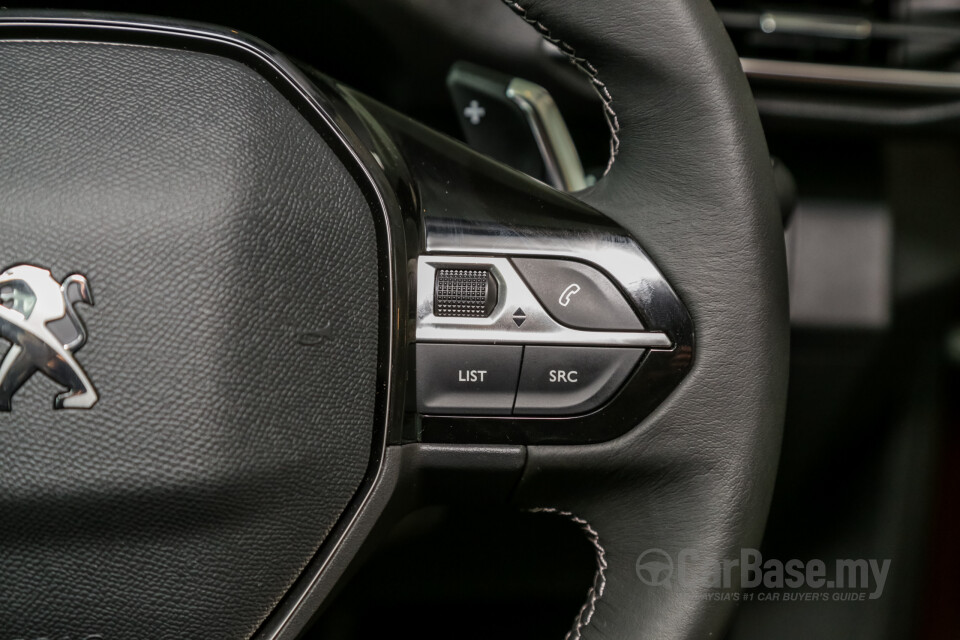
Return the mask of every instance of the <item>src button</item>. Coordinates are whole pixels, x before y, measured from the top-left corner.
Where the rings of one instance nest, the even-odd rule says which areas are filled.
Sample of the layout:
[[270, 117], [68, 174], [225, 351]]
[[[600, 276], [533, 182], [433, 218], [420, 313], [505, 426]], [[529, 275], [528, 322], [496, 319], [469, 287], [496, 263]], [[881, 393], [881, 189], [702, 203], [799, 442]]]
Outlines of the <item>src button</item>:
[[591, 330], [632, 331], [642, 331], [644, 327], [624, 297], [612, 282], [598, 270], [581, 263], [557, 259], [513, 258], [512, 262], [540, 302], [557, 321], [573, 328]]
[[524, 352], [523, 363], [514, 411], [515, 415], [567, 415], [587, 412], [607, 401], [622, 385], [645, 350], [628, 348], [582, 347], [549, 347], [527, 346]]

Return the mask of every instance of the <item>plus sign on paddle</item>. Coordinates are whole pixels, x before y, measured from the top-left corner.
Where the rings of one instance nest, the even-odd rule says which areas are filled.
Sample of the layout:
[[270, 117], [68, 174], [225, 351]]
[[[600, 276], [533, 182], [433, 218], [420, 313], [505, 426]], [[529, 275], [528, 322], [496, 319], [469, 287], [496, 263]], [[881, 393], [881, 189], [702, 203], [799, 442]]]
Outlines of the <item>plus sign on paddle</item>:
[[474, 125], [478, 125], [486, 113], [485, 109], [479, 104], [477, 100], [471, 100], [468, 106], [464, 108], [463, 113], [466, 118]]

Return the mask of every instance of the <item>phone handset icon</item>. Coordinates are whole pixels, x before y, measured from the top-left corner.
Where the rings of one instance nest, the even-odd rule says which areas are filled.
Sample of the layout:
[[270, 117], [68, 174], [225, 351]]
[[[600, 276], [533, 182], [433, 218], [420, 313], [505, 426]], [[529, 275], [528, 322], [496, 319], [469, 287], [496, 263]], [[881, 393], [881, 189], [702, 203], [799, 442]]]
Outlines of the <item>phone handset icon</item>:
[[571, 297], [580, 291], [582, 289], [578, 284], [574, 283], [566, 287], [566, 288], [561, 294], [558, 300], [559, 304], [564, 307], [568, 306], [570, 302]]

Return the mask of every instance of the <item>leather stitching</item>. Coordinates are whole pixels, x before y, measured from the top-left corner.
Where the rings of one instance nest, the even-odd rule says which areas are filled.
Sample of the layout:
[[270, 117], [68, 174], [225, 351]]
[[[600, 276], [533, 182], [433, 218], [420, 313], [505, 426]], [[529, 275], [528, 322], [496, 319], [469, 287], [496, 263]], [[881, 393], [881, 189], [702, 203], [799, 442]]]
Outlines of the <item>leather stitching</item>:
[[543, 38], [555, 45], [565, 54], [576, 67], [586, 74], [595, 90], [603, 102], [604, 114], [611, 132], [610, 147], [610, 156], [604, 174], [605, 175], [609, 172], [619, 151], [620, 142], [619, 135], [620, 127], [617, 115], [612, 106], [612, 96], [605, 83], [600, 80], [598, 69], [584, 58], [577, 55], [574, 47], [560, 39], [553, 36], [548, 28], [541, 21], [529, 17], [526, 9], [514, 0], [503, 0], [518, 16], [537, 30]]
[[597, 561], [597, 570], [595, 574], [594, 581], [588, 592], [587, 600], [578, 612], [573, 628], [565, 635], [565, 640], [580, 640], [583, 628], [589, 625], [596, 609], [596, 603], [602, 596], [605, 588], [606, 580], [605, 572], [607, 568], [606, 553], [600, 541], [598, 532], [584, 519], [570, 512], [548, 507], [529, 509], [534, 513], [549, 513], [559, 515], [567, 518], [578, 524], [585, 534], [587, 538], [594, 547]]

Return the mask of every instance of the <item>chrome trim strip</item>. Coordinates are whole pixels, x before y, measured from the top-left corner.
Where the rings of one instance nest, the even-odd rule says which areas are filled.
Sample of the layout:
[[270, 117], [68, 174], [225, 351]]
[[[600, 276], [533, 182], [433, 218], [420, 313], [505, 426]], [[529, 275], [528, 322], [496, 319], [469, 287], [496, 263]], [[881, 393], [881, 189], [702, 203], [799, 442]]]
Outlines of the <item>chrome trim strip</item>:
[[740, 58], [741, 66], [749, 79], [821, 85], [843, 86], [853, 88], [883, 90], [949, 93], [960, 93], [960, 73], [950, 72], [824, 64], [751, 58]]
[[[577, 330], [558, 323], [543, 307], [506, 257], [439, 256], [421, 256], [418, 260], [416, 338], [418, 342], [579, 345], [596, 346], [620, 346], [654, 348], [671, 348], [672, 340], [662, 331], [628, 332]], [[436, 269], [448, 265], [488, 268], [498, 281], [499, 299], [491, 315], [486, 318], [437, 317], [434, 313], [434, 285]], [[512, 317], [519, 308], [526, 318], [518, 325]]]
[[814, 37], [859, 40], [867, 39], [874, 35], [874, 23], [870, 20], [856, 16], [830, 15], [807, 13], [772, 11], [765, 12], [743, 11], [719, 11], [720, 17], [727, 29], [742, 30], [758, 30], [766, 34], [784, 34]]
[[862, 40], [871, 37], [872, 23], [868, 20], [854, 17], [809, 15], [794, 13], [767, 12], [760, 15], [758, 19], [758, 27], [763, 33], [770, 34], [778, 33], [819, 37]]

